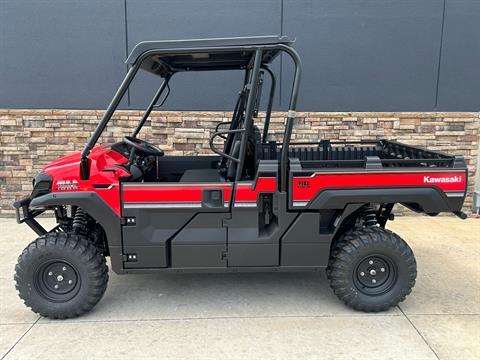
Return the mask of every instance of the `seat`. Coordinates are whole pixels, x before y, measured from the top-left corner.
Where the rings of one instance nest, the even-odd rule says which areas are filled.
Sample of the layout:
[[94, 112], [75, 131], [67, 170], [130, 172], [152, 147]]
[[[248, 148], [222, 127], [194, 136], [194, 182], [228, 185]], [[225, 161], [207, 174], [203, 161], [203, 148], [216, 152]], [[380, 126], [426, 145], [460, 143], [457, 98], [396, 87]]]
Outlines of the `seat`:
[[180, 183], [189, 183], [212, 182], [217, 183], [220, 182], [225, 182], [225, 180], [219, 173], [217, 169], [187, 169], [184, 173], [180, 179]]

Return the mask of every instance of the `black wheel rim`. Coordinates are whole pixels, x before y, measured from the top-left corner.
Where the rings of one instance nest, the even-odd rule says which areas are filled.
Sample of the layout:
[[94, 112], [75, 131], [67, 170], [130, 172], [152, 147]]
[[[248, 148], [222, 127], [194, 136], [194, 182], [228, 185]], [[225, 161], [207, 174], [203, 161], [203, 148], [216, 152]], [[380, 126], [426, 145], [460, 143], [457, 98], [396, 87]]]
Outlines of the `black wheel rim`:
[[362, 259], [356, 267], [354, 275], [354, 283], [359, 291], [367, 295], [377, 296], [388, 292], [397, 281], [398, 270], [394, 262], [387, 256], [380, 254], [373, 254]]
[[52, 260], [42, 264], [37, 270], [35, 280], [35, 287], [42, 296], [48, 300], [54, 302], [65, 302], [70, 300], [76, 296], [80, 288], [80, 277], [78, 272], [72, 264], [62, 260]]

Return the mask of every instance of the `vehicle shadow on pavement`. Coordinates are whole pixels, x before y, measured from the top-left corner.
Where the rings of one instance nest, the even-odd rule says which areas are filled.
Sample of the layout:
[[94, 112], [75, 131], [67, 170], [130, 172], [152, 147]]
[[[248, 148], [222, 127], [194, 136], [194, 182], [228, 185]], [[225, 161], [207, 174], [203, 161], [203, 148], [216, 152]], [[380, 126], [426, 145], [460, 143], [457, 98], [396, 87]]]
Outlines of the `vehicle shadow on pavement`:
[[[75, 321], [117, 320], [141, 320], [164, 319], [260, 317], [304, 316], [309, 317], [335, 315], [367, 315], [349, 309], [332, 294], [325, 273], [321, 271], [312, 273], [248, 273], [226, 274], [156, 274], [119, 276], [112, 273], [107, 291], [104, 297], [92, 312]], [[397, 308], [383, 314], [398, 314]]]

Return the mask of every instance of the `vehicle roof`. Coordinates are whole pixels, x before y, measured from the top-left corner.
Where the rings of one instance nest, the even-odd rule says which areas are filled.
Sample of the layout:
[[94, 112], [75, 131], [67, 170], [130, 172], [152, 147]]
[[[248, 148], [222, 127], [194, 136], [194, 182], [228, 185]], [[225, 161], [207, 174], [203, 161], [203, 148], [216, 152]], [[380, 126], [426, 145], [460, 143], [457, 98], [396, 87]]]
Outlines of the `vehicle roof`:
[[[145, 53], [150, 53], [142, 63], [141, 68], [155, 74], [163, 76], [168, 73], [183, 71], [218, 70], [244, 69], [248, 66], [256, 49], [270, 45], [290, 45], [294, 42], [287, 37], [275, 35], [271, 36], [195, 39], [155, 41], [146, 41], [138, 43], [133, 49], [125, 62], [132, 65]], [[262, 63], [267, 64], [274, 59], [281, 49], [264, 49]]]

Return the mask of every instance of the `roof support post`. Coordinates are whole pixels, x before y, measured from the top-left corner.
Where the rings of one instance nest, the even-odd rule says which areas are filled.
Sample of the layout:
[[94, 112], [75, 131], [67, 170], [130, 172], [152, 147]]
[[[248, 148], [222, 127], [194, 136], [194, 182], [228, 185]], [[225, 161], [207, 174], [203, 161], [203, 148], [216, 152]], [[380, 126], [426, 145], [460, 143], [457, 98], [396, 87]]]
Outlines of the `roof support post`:
[[159, 88], [146, 109], [139, 123], [135, 129], [132, 135], [134, 137], [136, 137], [142, 128], [144, 124], [148, 118], [153, 108], [164, 91], [167, 86], [172, 75], [173, 74], [169, 74], [165, 76], [165, 77]]
[[239, 158], [239, 163], [236, 170], [236, 175], [235, 180], [238, 181], [240, 180], [242, 175], [245, 158], [247, 144], [249, 135], [253, 126], [253, 117], [254, 105], [256, 97], [257, 87], [257, 80], [259, 73], [262, 60], [262, 49], [256, 49], [254, 56], [254, 62], [252, 70], [250, 72], [250, 76], [248, 85], [249, 89], [248, 98], [245, 113], [245, 119], [244, 126], [245, 130], [243, 133], [242, 139], [240, 147]]
[[89, 161], [88, 156], [91, 150], [95, 145], [105, 128], [114, 112], [118, 106], [125, 93], [139, 68], [141, 62], [137, 62], [135, 65], [130, 68], [128, 72], [114, 96], [102, 118], [100, 122], [87, 143], [81, 154], [80, 172], [80, 176], [82, 180], [87, 180], [89, 177]]
[[297, 52], [291, 47], [283, 45], [279, 45], [280, 48], [290, 56], [294, 63], [295, 69], [294, 79], [292, 89], [284, 134], [281, 154], [280, 167], [280, 186], [279, 190], [283, 192], [287, 191], [288, 185], [288, 164], [289, 166], [288, 154], [293, 125], [296, 114], [296, 110], [301, 74], [301, 61]]
[[269, 125], [273, 104], [275, 92], [276, 84], [276, 79], [274, 74], [270, 68], [266, 66], [263, 66], [262, 69], [263, 69], [269, 73], [271, 82], [269, 98], [266, 113], [264, 126], [263, 131], [262, 139], [262, 143], [266, 143], [268, 135]]

